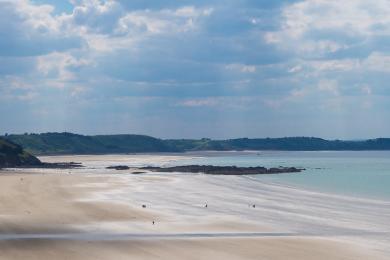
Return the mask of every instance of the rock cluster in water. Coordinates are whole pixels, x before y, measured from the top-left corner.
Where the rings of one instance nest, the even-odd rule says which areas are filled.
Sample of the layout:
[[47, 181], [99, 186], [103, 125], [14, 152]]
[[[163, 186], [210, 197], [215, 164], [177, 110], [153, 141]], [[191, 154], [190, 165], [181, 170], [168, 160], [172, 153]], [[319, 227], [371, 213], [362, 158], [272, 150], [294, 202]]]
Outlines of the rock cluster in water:
[[199, 165], [187, 165], [183, 166], [163, 167], [143, 167], [138, 169], [143, 170], [147, 170], [157, 172], [175, 172], [196, 173], [200, 173], [216, 175], [244, 175], [267, 174], [293, 173], [302, 172], [304, 169], [292, 167], [279, 167], [275, 168], [255, 167], [248, 167], [226, 166]]

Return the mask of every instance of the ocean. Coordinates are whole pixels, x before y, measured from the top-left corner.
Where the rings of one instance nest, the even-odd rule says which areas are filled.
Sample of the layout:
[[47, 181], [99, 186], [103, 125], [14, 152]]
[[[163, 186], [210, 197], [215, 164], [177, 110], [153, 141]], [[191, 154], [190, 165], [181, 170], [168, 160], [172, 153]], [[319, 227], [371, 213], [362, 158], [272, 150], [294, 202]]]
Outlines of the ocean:
[[197, 164], [205, 164], [225, 166], [227, 165], [246, 166], [256, 166], [275, 167], [280, 166], [305, 168], [306, 170], [300, 173], [293, 173], [269, 175], [259, 175], [251, 177], [257, 179], [280, 184], [293, 186], [310, 190], [357, 197], [390, 200], [390, 151], [277, 151], [260, 151], [258, 152], [208, 152], [196, 153], [193, 158], [189, 159], [174, 161], [169, 164], [174, 165]]

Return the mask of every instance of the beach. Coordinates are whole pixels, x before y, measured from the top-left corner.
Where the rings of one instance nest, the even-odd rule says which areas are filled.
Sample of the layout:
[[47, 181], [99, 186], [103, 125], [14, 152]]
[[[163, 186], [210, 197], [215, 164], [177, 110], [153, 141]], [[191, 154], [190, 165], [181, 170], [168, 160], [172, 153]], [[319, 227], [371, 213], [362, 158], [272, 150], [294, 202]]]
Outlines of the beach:
[[129, 171], [107, 170], [103, 167], [121, 162], [134, 165], [151, 164], [161, 165], [176, 160], [181, 160], [183, 156], [127, 155], [123, 156], [69, 156], [40, 158], [45, 161], [80, 161], [87, 166], [83, 169], [60, 170], [46, 169], [28, 169], [4, 170], [0, 172], [0, 259], [7, 259], [156, 259], [369, 259], [388, 259], [390, 202], [385, 201], [353, 198], [303, 190], [261, 181], [243, 176], [207, 176], [202, 174], [160, 173], [133, 174]]

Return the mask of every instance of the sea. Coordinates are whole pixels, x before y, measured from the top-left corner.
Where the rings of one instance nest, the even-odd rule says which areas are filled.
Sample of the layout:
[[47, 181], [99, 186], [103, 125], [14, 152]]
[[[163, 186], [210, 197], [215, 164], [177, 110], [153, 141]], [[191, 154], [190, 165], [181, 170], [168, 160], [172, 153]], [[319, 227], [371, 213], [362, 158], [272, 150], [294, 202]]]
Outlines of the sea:
[[76, 171], [88, 173], [111, 173], [104, 168], [111, 165], [127, 165], [131, 167], [154, 166], [169, 166], [197, 164], [195, 165], [239, 166], [246, 167], [253, 166], [276, 167], [294, 167], [306, 169], [299, 173], [293, 173], [258, 175], [244, 176], [243, 177], [265, 183], [291, 187], [304, 190], [331, 194], [370, 199], [390, 201], [390, 151], [229, 151], [225, 152], [204, 151], [200, 152], [193, 152], [173, 154], [129, 154], [64, 156], [40, 157], [42, 161], [54, 162], [71, 161], [82, 162], [85, 168]]
[[250, 176], [259, 180], [321, 192], [358, 197], [385, 200], [390, 200], [390, 151], [249, 151], [245, 152], [205, 152], [190, 154], [189, 159], [173, 161], [168, 164], [173, 165], [180, 165], [195, 164], [224, 166], [233, 165], [245, 167], [254, 166], [277, 167], [279, 166], [304, 168], [305, 170], [300, 173], [293, 173]]

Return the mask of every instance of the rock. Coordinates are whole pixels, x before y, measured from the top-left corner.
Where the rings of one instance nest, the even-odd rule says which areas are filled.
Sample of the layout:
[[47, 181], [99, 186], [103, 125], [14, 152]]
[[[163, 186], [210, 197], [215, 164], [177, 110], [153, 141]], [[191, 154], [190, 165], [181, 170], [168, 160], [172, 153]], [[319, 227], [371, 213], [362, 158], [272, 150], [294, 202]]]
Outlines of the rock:
[[116, 166], [110, 166], [106, 167], [106, 169], [110, 169], [121, 170], [128, 170], [131, 168], [128, 166], [123, 165], [120, 165]]
[[187, 165], [183, 166], [163, 167], [143, 167], [138, 169], [143, 170], [147, 170], [157, 172], [177, 172], [196, 173], [200, 173], [216, 175], [244, 175], [267, 174], [291, 173], [300, 172], [304, 170], [304, 169], [297, 168], [293, 167], [284, 167], [272, 168], [266, 169], [268, 168], [257, 166], [259, 167], [248, 167], [226, 166], [199, 165]]
[[39, 159], [27, 152], [20, 146], [14, 143], [4, 139], [0, 137], [0, 168], [11, 168], [29, 166], [38, 166], [42, 164]]
[[43, 163], [38, 167], [37, 168], [57, 169], [69, 169], [80, 168], [84, 167], [81, 163], [73, 162], [60, 162], [56, 163]]
[[136, 174], [134, 175], [140, 174], [147, 173], [143, 171], [133, 171], [135, 172], [131, 172], [131, 174]]

